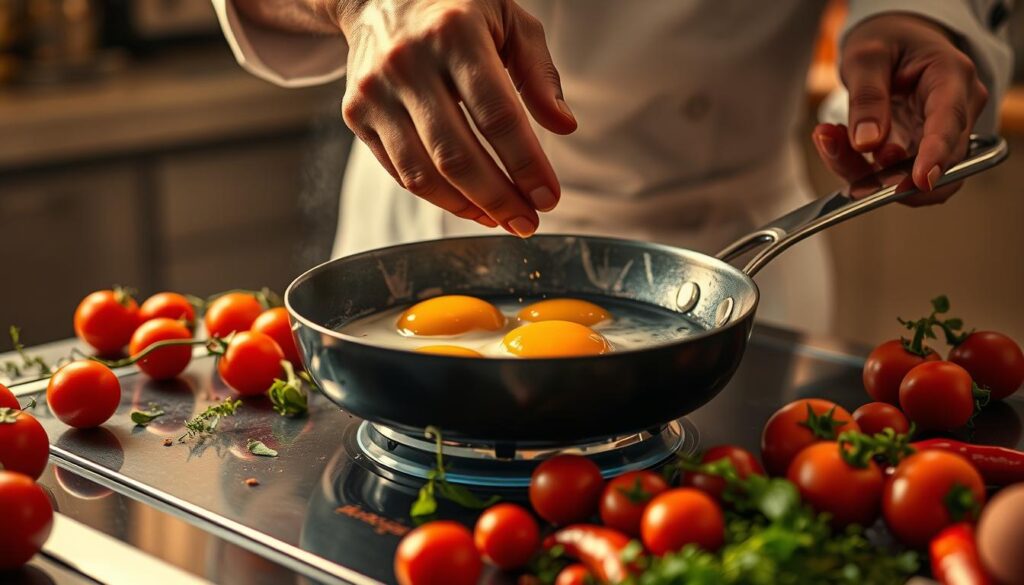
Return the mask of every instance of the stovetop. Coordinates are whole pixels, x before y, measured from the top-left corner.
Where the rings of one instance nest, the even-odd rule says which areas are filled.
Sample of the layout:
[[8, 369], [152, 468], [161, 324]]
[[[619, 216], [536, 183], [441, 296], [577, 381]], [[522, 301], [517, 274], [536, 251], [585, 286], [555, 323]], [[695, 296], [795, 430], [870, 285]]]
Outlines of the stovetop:
[[[203, 441], [178, 442], [183, 422], [231, 393], [217, 377], [212, 358], [195, 359], [180, 379], [157, 384], [127, 367], [121, 374], [123, 402], [114, 417], [101, 428], [88, 431], [69, 429], [47, 411], [44, 395], [36, 395], [40, 405], [33, 412], [50, 435], [52, 465], [41, 481], [52, 490], [59, 512], [206, 578], [229, 583], [393, 583], [392, 558], [399, 539], [414, 525], [407, 514], [423, 480], [381, 468], [357, 448], [361, 420], [341, 411], [322, 396], [311, 395], [309, 416], [295, 419], [280, 417], [264, 399], [248, 399], [235, 417], [224, 420], [216, 433]], [[782, 330], [758, 325], [738, 373], [718, 397], [680, 423], [686, 438], [680, 443], [687, 451], [724, 443], [737, 444], [757, 452], [762, 424], [778, 406], [800, 397], [824, 397], [851, 409], [867, 401], [861, 383], [862, 348], [825, 340], [810, 340]], [[1019, 397], [988, 409], [980, 418], [973, 440], [986, 443], [1021, 446], [1024, 399]], [[133, 425], [128, 413], [155, 403], [168, 413], [144, 428]], [[442, 501], [438, 515], [473, 523], [474, 513]], [[256, 457], [245, 448], [248, 439], [260, 440], [280, 453], [276, 458]], [[525, 499], [523, 488], [492, 486], [480, 489], [513, 501]], [[67, 354], [73, 342], [47, 347], [49, 355]], [[513, 583], [514, 579], [497, 573], [487, 576], [487, 583]], [[39, 393], [43, 383], [21, 389], [19, 393]]]

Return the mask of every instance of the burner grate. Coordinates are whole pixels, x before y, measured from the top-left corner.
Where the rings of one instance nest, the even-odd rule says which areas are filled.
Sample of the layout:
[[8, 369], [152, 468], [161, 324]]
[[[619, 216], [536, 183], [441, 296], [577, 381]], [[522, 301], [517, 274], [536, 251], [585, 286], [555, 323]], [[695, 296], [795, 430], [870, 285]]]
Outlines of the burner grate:
[[[538, 462], [559, 454], [578, 454], [587, 456], [597, 463], [605, 477], [612, 477], [630, 471], [650, 468], [664, 462], [676, 452], [691, 454], [695, 452], [698, 444], [697, 428], [683, 417], [650, 431], [572, 445], [558, 445], [547, 443], [491, 444], [473, 444], [445, 441], [442, 449], [446, 464], [446, 476], [449, 481], [472, 486], [517, 488], [528, 486], [531, 474]], [[360, 450], [373, 462], [387, 469], [424, 480], [435, 461], [435, 443], [430, 439], [413, 436], [375, 423], [363, 422], [356, 433], [356, 442]]]

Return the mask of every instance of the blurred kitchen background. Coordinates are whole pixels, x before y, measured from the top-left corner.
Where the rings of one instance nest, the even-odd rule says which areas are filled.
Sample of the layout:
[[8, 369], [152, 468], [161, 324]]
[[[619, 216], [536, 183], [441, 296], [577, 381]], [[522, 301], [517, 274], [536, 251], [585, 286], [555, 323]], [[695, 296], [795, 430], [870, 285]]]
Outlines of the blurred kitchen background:
[[[0, 0], [0, 267], [0, 325], [19, 324], [29, 345], [73, 335], [70, 318], [78, 301], [91, 290], [129, 284], [144, 296], [165, 289], [204, 295], [230, 288], [271, 287], [281, 292], [295, 275], [328, 257], [338, 210], [338, 192], [351, 138], [338, 113], [343, 84], [300, 90], [283, 90], [249, 76], [236, 65], [218, 27], [209, 0]], [[949, 293], [956, 313], [980, 328], [998, 328], [1024, 341], [1024, 191], [1024, 165], [1016, 158], [970, 183], [950, 204], [924, 209], [890, 208], [827, 233], [836, 259], [839, 299], [835, 335], [871, 343], [897, 334], [895, 315], [918, 316], [935, 293]], [[836, 85], [834, 35], [842, 17], [843, 3], [835, 1], [825, 20], [814, 66], [808, 75], [806, 133], [808, 137], [819, 102]], [[1014, 150], [1024, 154], [1024, 87], [1014, 87], [1003, 106], [1003, 130]], [[808, 171], [822, 194], [836, 185], [818, 162], [807, 139]], [[1024, 18], [1016, 11], [1012, 30], [1024, 33]], [[0, 336], [0, 351], [11, 347], [5, 336]], [[1016, 44], [1020, 64], [1024, 48]]]

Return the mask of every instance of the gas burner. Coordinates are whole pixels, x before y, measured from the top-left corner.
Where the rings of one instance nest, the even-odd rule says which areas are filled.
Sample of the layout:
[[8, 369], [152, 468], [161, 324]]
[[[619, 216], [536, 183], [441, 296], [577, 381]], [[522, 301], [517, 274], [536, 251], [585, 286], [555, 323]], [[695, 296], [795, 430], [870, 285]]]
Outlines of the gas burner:
[[[698, 433], [696, 427], [684, 417], [656, 429], [577, 444], [555, 444], [549, 443], [483, 444], [443, 441], [443, 450], [446, 466], [446, 478], [450, 481], [471, 486], [513, 488], [528, 486], [531, 474], [538, 462], [559, 454], [584, 454], [598, 465], [606, 479], [626, 472], [650, 468], [664, 462], [676, 453], [693, 454], [698, 446]], [[436, 462], [435, 445], [432, 440], [403, 433], [379, 424], [363, 422], [356, 432], [356, 442], [359, 448], [370, 460], [387, 469], [424, 480]]]

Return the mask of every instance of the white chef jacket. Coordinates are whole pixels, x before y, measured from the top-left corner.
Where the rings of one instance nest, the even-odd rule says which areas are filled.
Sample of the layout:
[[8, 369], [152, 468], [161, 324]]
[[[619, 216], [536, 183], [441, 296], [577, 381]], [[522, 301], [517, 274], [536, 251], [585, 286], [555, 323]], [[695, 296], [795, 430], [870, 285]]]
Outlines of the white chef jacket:
[[[564, 95], [579, 122], [577, 132], [563, 137], [534, 126], [562, 186], [562, 200], [554, 211], [541, 215], [540, 232], [606, 235], [659, 242], [714, 253], [729, 242], [813, 198], [806, 181], [796, 130], [805, 104], [805, 80], [824, 0], [519, 0], [520, 5], [543, 22], [552, 59], [561, 74]], [[456, 235], [497, 232], [448, 214], [403, 190], [358, 141], [350, 156], [344, 182], [335, 256], [402, 242]], [[268, 30], [246, 20], [227, 0], [213, 0], [225, 34], [239, 63], [254, 74], [279, 85], [293, 87], [328, 82], [344, 75], [348, 47], [342, 37], [308, 37]], [[1009, 78], [1011, 55], [1003, 26], [991, 26], [1005, 8], [1005, 0], [852, 0], [846, 29], [878, 13], [896, 11], [922, 14], [951, 30], [975, 61], [993, 96], [978, 126], [991, 131], [995, 124], [998, 100]], [[758, 318], [810, 331], [827, 331], [832, 320], [833, 269], [824, 240], [818, 236], [793, 247], [756, 277], [763, 294]]]

